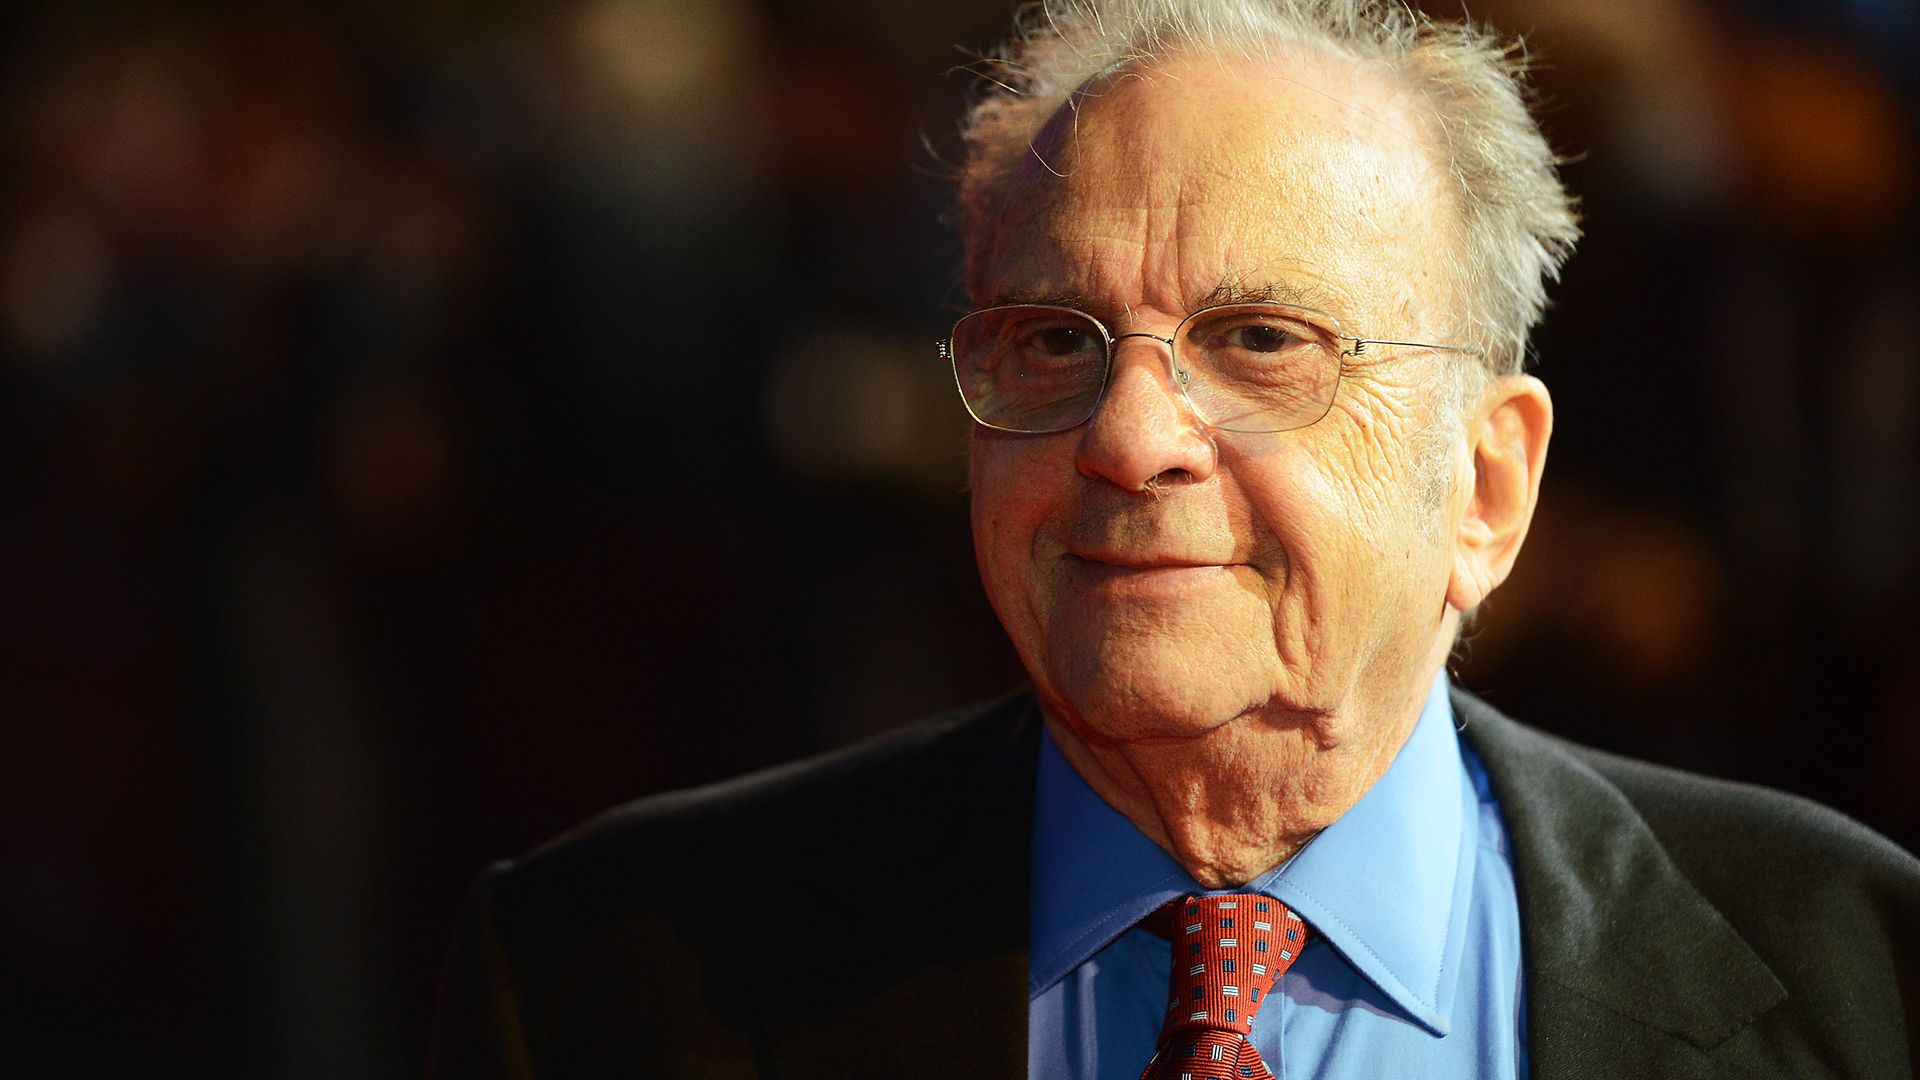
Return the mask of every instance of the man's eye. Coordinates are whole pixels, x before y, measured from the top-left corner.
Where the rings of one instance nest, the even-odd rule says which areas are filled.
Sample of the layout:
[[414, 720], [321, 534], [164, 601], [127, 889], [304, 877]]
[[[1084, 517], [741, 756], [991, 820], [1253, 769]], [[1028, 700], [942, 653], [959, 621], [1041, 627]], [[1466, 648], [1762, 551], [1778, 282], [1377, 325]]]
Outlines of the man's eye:
[[1267, 353], [1280, 351], [1296, 340], [1294, 335], [1279, 327], [1261, 324], [1250, 324], [1231, 328], [1224, 337], [1229, 346], [1260, 353]]
[[1093, 336], [1084, 329], [1072, 327], [1055, 327], [1039, 331], [1029, 338], [1030, 347], [1039, 353], [1050, 356], [1067, 356], [1094, 348]]

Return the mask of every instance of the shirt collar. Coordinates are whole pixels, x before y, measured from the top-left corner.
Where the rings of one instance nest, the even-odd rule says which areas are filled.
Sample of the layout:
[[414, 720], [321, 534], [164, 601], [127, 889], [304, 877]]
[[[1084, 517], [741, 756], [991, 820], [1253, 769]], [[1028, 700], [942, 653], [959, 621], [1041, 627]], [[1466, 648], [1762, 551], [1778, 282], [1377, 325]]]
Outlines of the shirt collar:
[[[1475, 846], [1466, 828], [1465, 800], [1473, 796], [1464, 773], [1444, 673], [1434, 683], [1416, 725], [1385, 774], [1356, 804], [1288, 861], [1235, 891], [1267, 892], [1291, 907], [1342, 957], [1414, 1020], [1441, 1036], [1448, 1031]], [[1032, 854], [1030, 995], [1037, 996], [1161, 904], [1188, 891], [1204, 892], [1171, 857], [1091, 791], [1048, 736], [1043, 736], [1038, 772]]]

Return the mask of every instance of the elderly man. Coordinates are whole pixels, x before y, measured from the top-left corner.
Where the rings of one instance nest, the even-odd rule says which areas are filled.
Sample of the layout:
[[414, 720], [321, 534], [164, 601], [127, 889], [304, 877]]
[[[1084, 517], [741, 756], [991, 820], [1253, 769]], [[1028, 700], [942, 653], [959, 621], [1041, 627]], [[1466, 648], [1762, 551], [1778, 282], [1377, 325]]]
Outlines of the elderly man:
[[1576, 228], [1546, 149], [1499, 47], [1480, 33], [1359, 0], [1163, 0], [1035, 12], [994, 71], [1003, 88], [975, 105], [959, 201], [973, 311], [942, 345], [973, 417], [973, 531], [983, 583], [1032, 679], [1032, 689], [809, 763], [624, 808], [485, 878], [469, 902], [451, 966], [436, 1055], [443, 1076], [1387, 1077], [1910, 1076], [1920, 863], [1861, 827], [1797, 800], [1584, 752], [1517, 725], [1447, 685], [1443, 665], [1462, 621], [1509, 573], [1535, 507], [1553, 418], [1547, 389], [1520, 370], [1527, 335]]

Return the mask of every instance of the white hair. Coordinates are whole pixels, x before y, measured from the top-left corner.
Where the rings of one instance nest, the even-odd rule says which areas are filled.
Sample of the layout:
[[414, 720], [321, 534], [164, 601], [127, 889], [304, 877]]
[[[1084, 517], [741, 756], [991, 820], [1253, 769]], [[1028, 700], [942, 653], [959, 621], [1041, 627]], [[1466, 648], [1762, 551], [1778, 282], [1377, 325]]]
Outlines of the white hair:
[[1517, 372], [1523, 368], [1529, 332], [1543, 314], [1547, 279], [1555, 279], [1579, 232], [1572, 204], [1556, 173], [1557, 160], [1529, 113], [1525, 50], [1471, 24], [1438, 21], [1388, 0], [1041, 0], [1021, 8], [1008, 41], [984, 63], [985, 84], [962, 121], [966, 152], [958, 176], [957, 221], [972, 279], [1008, 196], [1009, 181], [1052, 116], [1091, 80], [1192, 48], [1259, 62], [1310, 49], [1378, 69], [1412, 93], [1444, 172], [1450, 178], [1462, 229], [1456, 263], [1461, 310], [1454, 313], [1458, 338], [1482, 351], [1488, 376]]

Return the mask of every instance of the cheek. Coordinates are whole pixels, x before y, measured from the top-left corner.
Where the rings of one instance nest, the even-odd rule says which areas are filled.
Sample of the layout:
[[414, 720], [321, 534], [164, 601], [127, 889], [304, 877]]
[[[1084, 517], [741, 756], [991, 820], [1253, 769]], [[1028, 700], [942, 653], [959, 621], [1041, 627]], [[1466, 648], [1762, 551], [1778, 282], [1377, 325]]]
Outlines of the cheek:
[[1403, 554], [1411, 537], [1432, 537], [1430, 478], [1418, 466], [1418, 438], [1430, 420], [1427, 408], [1413, 400], [1414, 395], [1391, 387], [1337, 405], [1326, 434], [1331, 438], [1324, 458], [1329, 464], [1325, 483], [1336, 489], [1357, 534], [1382, 554]]
[[1237, 439], [1230, 457], [1232, 480], [1250, 504], [1257, 544], [1271, 555], [1283, 556], [1291, 571], [1313, 571], [1318, 553], [1339, 549], [1360, 524], [1352, 520], [1368, 501], [1362, 492], [1369, 485], [1355, 476], [1349, 463], [1352, 455], [1343, 438], [1333, 436], [1331, 417], [1312, 427], [1279, 435]]
[[978, 566], [990, 597], [1004, 619], [1018, 616], [1010, 606], [1018, 597], [1036, 590], [1037, 561], [1046, 542], [1046, 526], [1065, 495], [1061, 474], [1073, 475], [1070, 459], [1063, 467], [1057, 459], [1072, 450], [1063, 437], [1017, 437], [975, 428], [970, 459], [971, 516]]
[[1395, 441], [1396, 416], [1377, 413], [1363, 403], [1358, 407], [1337, 408], [1321, 423], [1280, 438], [1265, 448], [1251, 443], [1242, 457], [1237, 478], [1253, 505], [1259, 530], [1284, 569], [1281, 604], [1292, 611], [1293, 621], [1283, 620], [1282, 635], [1305, 639], [1330, 630], [1347, 603], [1366, 603], [1377, 591], [1380, 577], [1396, 575], [1432, 531], [1413, 502], [1421, 492], [1408, 471], [1406, 448]]

